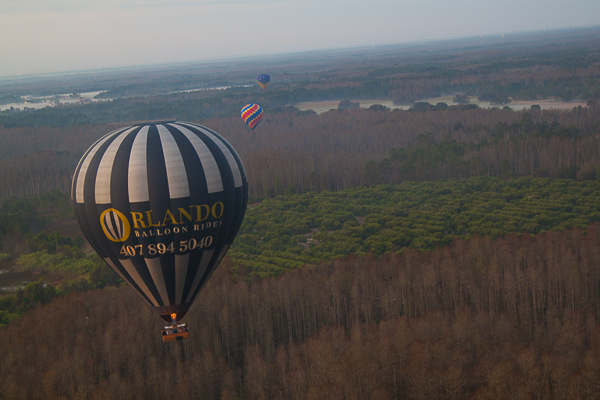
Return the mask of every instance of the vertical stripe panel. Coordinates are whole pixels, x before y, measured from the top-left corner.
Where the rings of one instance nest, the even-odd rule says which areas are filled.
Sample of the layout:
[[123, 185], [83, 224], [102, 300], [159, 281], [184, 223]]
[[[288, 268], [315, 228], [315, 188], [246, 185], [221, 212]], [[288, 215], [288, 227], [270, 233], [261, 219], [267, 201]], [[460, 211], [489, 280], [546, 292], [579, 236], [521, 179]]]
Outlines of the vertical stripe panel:
[[189, 253], [183, 255], [176, 255], [175, 258], [176, 285], [176, 304], [181, 304], [184, 287], [188, 268], [189, 260]]
[[235, 187], [239, 187], [243, 185], [241, 174], [237, 163], [228, 148], [224, 145], [222, 141], [216, 137], [209, 131], [205, 129], [201, 126], [187, 123], [180, 123], [187, 126], [193, 127], [200, 130], [216, 144], [223, 153], [226, 158], [232, 172], [234, 180]]
[[131, 149], [129, 162], [128, 175], [128, 182], [129, 202], [138, 202], [149, 201], [147, 170], [147, 141], [149, 126], [144, 126], [136, 136]]
[[160, 258], [144, 258], [156, 287], [158, 290], [162, 299], [163, 305], [167, 306], [171, 305], [169, 301], [168, 295], [162, 270]]
[[166, 127], [162, 125], [157, 125], [158, 131], [162, 146], [165, 161], [170, 197], [171, 199], [187, 197], [190, 195], [186, 171], [182, 157], [178, 147], [173, 137]]
[[104, 135], [91, 145], [81, 158], [78, 163], [76, 167], [71, 186], [71, 199], [74, 200], [75, 191], [76, 183], [76, 179], [80, 167], [89, 154], [95, 146], [98, 143], [114, 133], [122, 131], [128, 128], [120, 128]]
[[159, 307], [160, 306], [150, 291], [137, 271], [131, 260], [127, 259], [119, 259], [120, 262], [135, 282], [146, 295], [150, 300], [155, 307]]
[[212, 193], [221, 192], [223, 189], [222, 178], [217, 164], [211, 152], [201, 139], [195, 134], [182, 126], [173, 124], [168, 124], [171, 126], [179, 130], [190, 142], [194, 148], [198, 156], [203, 168], [208, 188], [208, 193]]
[[199, 285], [201, 280], [212, 257], [214, 250], [204, 250], [201, 261], [196, 273], [195, 279], [187, 298], [186, 303], [190, 302], [196, 290]]
[[87, 172], [89, 166], [94, 156], [100, 147], [107, 141], [115, 135], [119, 133], [119, 131], [117, 131], [112, 134], [109, 134], [99, 141], [96, 144], [88, 154], [82, 164], [79, 173], [77, 177], [76, 194], [76, 199], [77, 203], [84, 203], [84, 189], [85, 179]]
[[132, 127], [116, 137], [106, 150], [103, 155], [97, 170], [96, 179], [95, 194], [96, 204], [110, 204], [111, 202], [110, 186], [111, 182], [112, 167], [115, 159], [116, 154], [122, 142], [135, 127]]

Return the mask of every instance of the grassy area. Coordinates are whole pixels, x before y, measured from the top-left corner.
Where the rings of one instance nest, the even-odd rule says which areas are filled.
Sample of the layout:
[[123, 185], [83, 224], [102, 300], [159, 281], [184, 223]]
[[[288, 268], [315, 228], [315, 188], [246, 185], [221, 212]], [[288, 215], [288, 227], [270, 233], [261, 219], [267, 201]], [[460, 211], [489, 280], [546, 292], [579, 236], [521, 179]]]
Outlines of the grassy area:
[[351, 189], [337, 192], [326, 192], [284, 196], [266, 200], [248, 210], [242, 227], [229, 253], [235, 262], [244, 264], [261, 275], [279, 274], [290, 268], [347, 255], [371, 252], [378, 255], [408, 247], [423, 250], [451, 244], [455, 238], [466, 238], [477, 235], [495, 238], [514, 232], [531, 234], [551, 230], [563, 230], [600, 221], [600, 181], [555, 180], [544, 178], [524, 178], [509, 180], [485, 177], [429, 182], [409, 182]]

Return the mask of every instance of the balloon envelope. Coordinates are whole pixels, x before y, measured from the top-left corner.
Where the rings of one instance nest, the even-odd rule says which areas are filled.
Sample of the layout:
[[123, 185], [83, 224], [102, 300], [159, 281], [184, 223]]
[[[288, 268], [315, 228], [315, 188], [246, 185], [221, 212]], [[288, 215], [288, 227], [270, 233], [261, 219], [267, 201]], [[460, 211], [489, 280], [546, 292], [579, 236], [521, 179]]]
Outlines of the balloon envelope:
[[186, 314], [195, 298], [224, 257], [240, 226], [246, 209], [248, 194], [248, 184], [241, 160], [231, 145], [217, 133], [200, 125], [183, 122], [166, 122], [131, 126], [114, 131], [101, 138], [88, 149], [77, 166], [72, 182], [72, 198], [78, 222], [87, 240], [106, 263], [167, 321], [171, 322], [171, 313], [179, 320]]
[[260, 86], [264, 89], [267, 87], [270, 81], [270, 76], [267, 74], [259, 74], [257, 77], [257, 81]]
[[248, 104], [241, 109], [241, 117], [250, 128], [253, 129], [258, 125], [263, 116], [263, 111], [259, 104]]

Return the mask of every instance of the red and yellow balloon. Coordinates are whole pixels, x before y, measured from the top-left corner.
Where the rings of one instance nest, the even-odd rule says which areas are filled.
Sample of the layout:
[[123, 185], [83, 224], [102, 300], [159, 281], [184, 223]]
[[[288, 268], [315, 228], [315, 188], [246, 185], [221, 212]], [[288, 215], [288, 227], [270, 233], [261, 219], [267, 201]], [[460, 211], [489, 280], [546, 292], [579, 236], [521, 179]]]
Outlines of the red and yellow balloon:
[[251, 103], [252, 104], [248, 104], [241, 109], [241, 116], [245, 123], [253, 130], [258, 124], [261, 120], [263, 116], [263, 111], [260, 105]]

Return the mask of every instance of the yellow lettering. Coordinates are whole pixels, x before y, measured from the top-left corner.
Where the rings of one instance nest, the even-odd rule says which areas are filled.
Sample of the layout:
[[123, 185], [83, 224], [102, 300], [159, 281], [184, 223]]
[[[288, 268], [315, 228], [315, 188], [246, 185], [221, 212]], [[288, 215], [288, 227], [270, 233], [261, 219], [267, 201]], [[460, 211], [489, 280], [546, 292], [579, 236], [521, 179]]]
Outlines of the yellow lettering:
[[146, 226], [144, 222], [143, 221], [143, 217], [142, 213], [136, 212], [131, 212], [132, 217], [133, 221], [134, 227], [135, 228], [139, 229], [138, 222], [141, 224], [141, 228], [146, 228]]
[[167, 209], [162, 225], [165, 226], [166, 226], [166, 222], [168, 219], [171, 220], [171, 224], [178, 224], [178, 223], [169, 209]]
[[159, 220], [158, 224], [153, 224], [152, 219], [152, 210], [148, 210], [150, 211], [146, 211], [147, 216], [148, 220], [148, 226], [161, 226], [161, 224]]
[[182, 208], [178, 208], [179, 212], [180, 220], [182, 224], [183, 222], [183, 220], [182, 213], [191, 223], [192, 219], [192, 210], [191, 208], [194, 206], [190, 206], [190, 212], [189, 213], [185, 210]]
[[[212, 214], [214, 218], [219, 218], [223, 215], [224, 209], [224, 205], [222, 202], [218, 202], [212, 205], [211, 214]], [[219, 205], [220, 205], [220, 213], [217, 217], [216, 212], [216, 206]]]
[[[197, 211], [197, 217], [196, 222], [202, 221], [206, 219], [209, 215], [210, 209], [208, 205], [196, 205]], [[202, 208], [205, 208], [206, 210], [206, 215], [203, 219], [202, 216]]]

